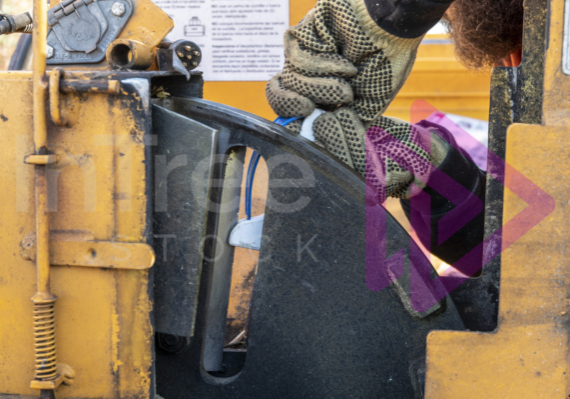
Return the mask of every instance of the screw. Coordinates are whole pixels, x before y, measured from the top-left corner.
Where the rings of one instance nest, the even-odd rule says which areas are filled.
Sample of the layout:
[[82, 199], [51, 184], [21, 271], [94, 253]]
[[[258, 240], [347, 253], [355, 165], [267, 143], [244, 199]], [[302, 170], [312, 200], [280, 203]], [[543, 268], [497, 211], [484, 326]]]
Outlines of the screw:
[[184, 54], [182, 52], [178, 52], [177, 54], [180, 58], [184, 58]]
[[198, 64], [197, 62], [193, 62], [192, 64], [195, 68], [196, 66], [197, 68]]
[[198, 51], [194, 51], [194, 55], [199, 56], [200, 56], [200, 53]]
[[52, 46], [48, 45], [47, 46], [46, 53], [46, 57], [48, 58], [52, 58], [54, 55], [54, 48]]
[[192, 56], [191, 55], [187, 55], [186, 58], [190, 60], [192, 59]]
[[185, 46], [185, 50], [187, 51], [191, 51], [191, 47], [189, 46]]
[[111, 10], [114, 16], [120, 17], [124, 15], [126, 11], [126, 8], [124, 4], [119, 2], [115, 2], [112, 6]]
[[183, 62], [183, 65], [186, 67], [188, 67], [188, 64], [185, 62]]

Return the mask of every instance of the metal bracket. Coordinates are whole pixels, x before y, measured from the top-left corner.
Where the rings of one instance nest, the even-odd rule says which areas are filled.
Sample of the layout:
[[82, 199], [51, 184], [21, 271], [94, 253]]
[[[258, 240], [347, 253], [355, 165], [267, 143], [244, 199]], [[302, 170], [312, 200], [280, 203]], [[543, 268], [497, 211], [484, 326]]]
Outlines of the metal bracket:
[[[50, 232], [50, 264], [54, 266], [67, 266], [90, 267], [136, 270], [148, 270], [155, 264], [155, 254], [153, 248], [145, 243], [134, 243], [99, 241], [93, 240], [92, 234], [79, 232]], [[21, 255], [24, 259], [35, 260], [35, 232], [25, 237], [21, 244]], [[92, 240], [84, 240], [87, 236]]]
[[49, 95], [50, 111], [51, 117], [54, 123], [59, 126], [65, 126], [67, 123], [67, 118], [61, 108], [60, 93], [90, 93], [113, 94], [119, 94], [121, 86], [120, 81], [114, 80], [80, 80], [76, 79], [68, 80], [62, 80], [63, 72], [61, 69], [57, 68], [51, 72], [49, 80]]
[[[48, 19], [49, 29], [47, 41], [53, 52], [46, 62], [50, 65], [57, 64], [74, 64], [97, 63], [105, 59], [107, 48], [119, 35], [134, 11], [132, 0], [118, 0], [114, 1], [100, 0], [65, 0], [48, 12]], [[120, 14], [112, 12], [112, 7], [118, 3], [124, 6], [125, 12]]]

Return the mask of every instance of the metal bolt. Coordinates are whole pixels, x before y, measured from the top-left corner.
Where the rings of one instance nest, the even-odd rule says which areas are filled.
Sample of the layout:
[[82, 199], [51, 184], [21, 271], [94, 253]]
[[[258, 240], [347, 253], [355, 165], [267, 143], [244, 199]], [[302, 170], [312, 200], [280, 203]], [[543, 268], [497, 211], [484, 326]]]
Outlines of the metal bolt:
[[196, 66], [197, 68], [198, 64], [197, 62], [193, 62], [192, 64], [195, 68]]
[[112, 6], [111, 10], [114, 16], [120, 17], [124, 15], [126, 11], [126, 8], [124, 4], [120, 2], [115, 2]]
[[186, 58], [190, 60], [192, 59], [192, 56], [191, 55], [187, 55]]
[[47, 44], [46, 53], [46, 57], [48, 58], [52, 58], [54, 55], [54, 48], [52, 46], [48, 45]]
[[180, 58], [184, 58], [184, 54], [182, 52], [178, 52], [177, 54]]
[[200, 53], [198, 51], [194, 51], [194, 55], [199, 56], [200, 56]]
[[187, 51], [191, 51], [191, 47], [189, 46], [185, 46], [185, 50]]
[[183, 62], [183, 65], [186, 67], [188, 67], [188, 64], [185, 62]]

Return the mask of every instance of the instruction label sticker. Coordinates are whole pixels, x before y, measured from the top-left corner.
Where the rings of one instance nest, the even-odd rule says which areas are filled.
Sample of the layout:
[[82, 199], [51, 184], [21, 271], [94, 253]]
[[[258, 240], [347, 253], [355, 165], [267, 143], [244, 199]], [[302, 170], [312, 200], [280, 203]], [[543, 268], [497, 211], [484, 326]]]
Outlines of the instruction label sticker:
[[175, 27], [167, 38], [172, 41], [183, 39], [193, 41], [201, 47], [203, 56], [202, 63], [198, 69], [204, 72], [204, 78], [208, 81], [266, 81], [281, 70], [284, 64], [284, 55], [283, 36], [289, 25], [289, 0], [153, 0], [175, 21]]

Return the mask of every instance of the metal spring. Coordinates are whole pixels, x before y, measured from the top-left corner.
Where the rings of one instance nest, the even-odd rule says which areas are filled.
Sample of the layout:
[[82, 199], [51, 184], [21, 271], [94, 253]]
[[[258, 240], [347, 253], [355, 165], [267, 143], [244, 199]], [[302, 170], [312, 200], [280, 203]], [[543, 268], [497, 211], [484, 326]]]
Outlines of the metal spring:
[[34, 28], [34, 24], [29, 24], [25, 26], [27, 27], [21, 29], [16, 32], [20, 33], [32, 33], [32, 31]]
[[55, 321], [54, 302], [34, 303], [34, 331], [36, 372], [35, 379], [42, 380], [53, 380], [57, 378], [56, 352], [55, 341]]
[[22, 33], [31, 34], [33, 30], [33, 23], [31, 24], [29, 24], [23, 28], [16, 31], [15, 33]]

